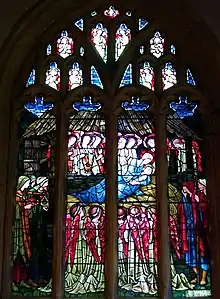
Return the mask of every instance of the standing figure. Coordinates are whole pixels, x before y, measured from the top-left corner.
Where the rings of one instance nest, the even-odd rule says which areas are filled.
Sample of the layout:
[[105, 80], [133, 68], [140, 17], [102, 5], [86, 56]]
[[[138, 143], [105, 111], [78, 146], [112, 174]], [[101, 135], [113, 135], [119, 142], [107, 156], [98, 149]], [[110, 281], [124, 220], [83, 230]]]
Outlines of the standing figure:
[[[178, 209], [179, 220], [181, 241], [182, 241], [181, 247], [181, 251], [184, 255], [186, 264], [188, 264], [193, 271], [195, 277], [190, 283], [195, 284], [205, 285], [207, 282], [207, 272], [209, 268], [209, 263], [207, 240], [207, 214], [206, 206], [207, 202], [206, 195], [204, 192], [205, 188], [203, 186], [198, 197], [194, 183], [195, 182], [189, 181], [183, 183], [182, 192], [182, 200], [179, 204]], [[200, 197], [203, 201], [204, 205], [202, 210], [200, 202]], [[202, 185], [200, 182], [200, 189]], [[202, 271], [200, 274], [200, 267]]]
[[182, 138], [177, 138], [172, 141], [173, 148], [176, 150], [177, 159], [178, 171], [178, 173], [181, 172], [185, 171], [187, 169], [186, 158], [186, 151], [185, 140]]

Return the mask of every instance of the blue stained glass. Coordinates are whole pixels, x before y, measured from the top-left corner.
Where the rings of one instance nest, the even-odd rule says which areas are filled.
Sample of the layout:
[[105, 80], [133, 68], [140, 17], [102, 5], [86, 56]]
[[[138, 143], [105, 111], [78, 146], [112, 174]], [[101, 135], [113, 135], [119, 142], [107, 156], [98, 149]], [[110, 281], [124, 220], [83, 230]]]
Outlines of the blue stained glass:
[[180, 96], [179, 99], [179, 103], [175, 103], [175, 102], [170, 103], [170, 108], [175, 111], [178, 116], [182, 119], [189, 116], [193, 116], [194, 112], [197, 107], [197, 104], [190, 102], [192, 103], [189, 103], [186, 96]]
[[176, 47], [173, 45], [171, 45], [170, 50], [172, 55], [175, 55], [176, 53]]
[[148, 21], [143, 18], [139, 18], [139, 31], [140, 31], [145, 28], [148, 24]]
[[192, 74], [190, 70], [191, 69], [187, 69], [186, 73], [187, 77], [187, 83], [191, 85], [196, 86], [196, 84]]
[[82, 103], [78, 102], [77, 102], [73, 104], [73, 108], [78, 111], [96, 111], [100, 109], [101, 108], [101, 104], [99, 103], [92, 103], [91, 97], [89, 96], [85, 97], [83, 97], [83, 101]]
[[29, 85], [34, 85], [35, 83], [35, 69], [33, 69], [30, 74], [26, 84], [26, 87], [31, 86]]
[[48, 104], [44, 104], [43, 97], [41, 96], [36, 96], [35, 99], [34, 103], [29, 103], [24, 105], [25, 109], [27, 110], [38, 117], [40, 117], [47, 111], [52, 109], [53, 108], [53, 104], [47, 103]]
[[133, 65], [129, 64], [126, 69], [125, 71], [119, 87], [123, 87], [123, 86], [132, 84], [132, 66]]
[[91, 66], [91, 84], [92, 84], [96, 85], [102, 89], [103, 89], [103, 85], [96, 69], [94, 66]]
[[122, 107], [126, 110], [139, 111], [144, 111], [148, 109], [149, 105], [146, 103], [140, 102], [139, 98], [137, 97], [132, 97], [131, 103], [127, 101], [122, 103]]
[[75, 26], [81, 30], [82, 31], [83, 31], [83, 27], [84, 23], [83, 25], [83, 19], [82, 18], [80, 19], [75, 22]]
[[50, 55], [52, 51], [52, 47], [50, 43], [47, 47], [47, 55]]

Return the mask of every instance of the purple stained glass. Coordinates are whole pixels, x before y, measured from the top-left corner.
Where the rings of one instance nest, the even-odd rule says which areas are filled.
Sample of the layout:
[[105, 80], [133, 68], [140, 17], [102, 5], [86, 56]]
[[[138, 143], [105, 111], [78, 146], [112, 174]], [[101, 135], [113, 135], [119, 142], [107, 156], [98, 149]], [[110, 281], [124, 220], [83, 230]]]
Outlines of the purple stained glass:
[[150, 41], [150, 53], [153, 55], [157, 58], [161, 57], [163, 55], [164, 49], [164, 38], [162, 38], [160, 33], [157, 31], [154, 35], [152, 39]]
[[131, 32], [129, 28], [128, 28], [125, 23], [121, 24], [116, 32], [115, 45], [115, 60], [117, 61], [118, 59], [121, 55], [124, 50], [129, 43], [131, 39]]
[[104, 15], [111, 19], [112, 19], [118, 16], [119, 15], [119, 11], [118, 10], [113, 7], [115, 6], [110, 6], [109, 9], [108, 9], [104, 11]]
[[170, 108], [175, 111], [178, 116], [182, 119], [189, 116], [193, 116], [194, 113], [196, 108], [197, 108], [197, 104], [190, 102], [189, 103], [187, 97], [183, 96], [180, 96], [179, 98], [179, 102], [177, 103], [170, 103]]
[[96, 111], [100, 109], [101, 108], [101, 104], [99, 103], [92, 103], [92, 100], [90, 96], [86, 96], [88, 97], [83, 97], [83, 99], [82, 103], [78, 102], [77, 102], [73, 104], [73, 108], [78, 111]]
[[31, 85], [35, 84], [35, 69], [33, 69], [30, 74], [27, 81], [26, 86], [27, 87], [31, 86]]
[[173, 86], [177, 83], [176, 72], [176, 71], [170, 62], [167, 62], [162, 70], [162, 86], [163, 90], [165, 90]]
[[60, 89], [60, 69], [58, 67], [56, 62], [51, 62], [49, 68], [46, 72], [46, 75], [45, 84], [59, 91]]
[[96, 85], [102, 89], [103, 89], [103, 85], [99, 75], [95, 67], [93, 66], [91, 66], [91, 84], [92, 84]]
[[147, 87], [152, 90], [154, 90], [154, 82], [155, 80], [154, 75], [154, 71], [149, 62], [144, 62], [143, 66], [140, 69], [140, 84]]
[[100, 23], [98, 23], [95, 28], [92, 29], [91, 34], [91, 41], [95, 47], [97, 51], [105, 63], [107, 62], [107, 50], [108, 36], [108, 32], [106, 28]]
[[62, 31], [61, 34], [60, 38], [57, 41], [57, 54], [64, 58], [66, 58], [72, 54], [74, 50], [74, 44], [73, 39], [69, 37], [67, 31]]
[[133, 65], [129, 64], [126, 69], [124, 73], [119, 87], [121, 87], [132, 84], [132, 66]]
[[72, 67], [69, 71], [69, 90], [71, 90], [78, 87], [83, 84], [83, 76], [82, 71], [78, 63], [74, 62]]
[[24, 105], [25, 109], [27, 110], [38, 117], [40, 117], [47, 111], [51, 110], [53, 108], [53, 104], [47, 103], [48, 104], [44, 104], [44, 101], [42, 96], [36, 96], [35, 99], [34, 103], [29, 103]]
[[190, 70], [191, 69], [187, 69], [186, 73], [187, 77], [187, 83], [191, 85], [196, 86], [196, 84], [192, 74]]
[[149, 105], [146, 103], [140, 102], [140, 99], [137, 97], [132, 97], [132, 99], [129, 103], [128, 101], [122, 103], [122, 107], [126, 110], [137, 111], [144, 111], [148, 109]]

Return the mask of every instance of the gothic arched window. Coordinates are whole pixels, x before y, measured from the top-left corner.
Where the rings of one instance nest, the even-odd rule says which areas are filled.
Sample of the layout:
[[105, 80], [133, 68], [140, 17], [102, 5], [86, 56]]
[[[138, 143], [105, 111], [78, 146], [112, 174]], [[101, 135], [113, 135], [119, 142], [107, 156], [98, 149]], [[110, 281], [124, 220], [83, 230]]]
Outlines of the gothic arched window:
[[69, 297], [107, 296], [114, 289], [120, 297], [166, 297], [207, 297], [211, 295], [210, 256], [208, 233], [208, 201], [206, 191], [206, 173], [203, 140], [204, 136], [201, 113], [202, 95], [186, 62], [179, 62], [178, 46], [171, 44], [163, 31], [134, 11], [109, 6], [72, 21], [72, 27], [65, 28], [53, 36], [50, 42], [46, 43], [24, 84], [25, 88], [18, 102], [18, 131], [19, 141], [12, 252], [12, 292], [13, 296], [46, 297], [59, 293]]

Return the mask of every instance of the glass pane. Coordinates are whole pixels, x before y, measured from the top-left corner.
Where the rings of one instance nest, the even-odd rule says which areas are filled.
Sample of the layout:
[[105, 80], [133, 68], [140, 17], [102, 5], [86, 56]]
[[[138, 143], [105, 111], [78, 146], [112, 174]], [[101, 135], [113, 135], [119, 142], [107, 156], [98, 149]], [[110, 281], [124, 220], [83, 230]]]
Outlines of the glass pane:
[[102, 89], [103, 89], [103, 85], [99, 75], [95, 67], [93, 66], [91, 66], [91, 84], [92, 84], [96, 85]]
[[70, 117], [69, 128], [68, 153], [68, 167], [66, 224], [65, 261], [65, 292], [67, 297], [87, 296], [103, 296], [104, 286], [104, 251], [105, 243], [104, 236], [105, 202], [105, 171], [104, 167], [105, 147], [105, 122], [96, 111], [80, 111], [75, 115]]
[[192, 74], [190, 70], [191, 69], [187, 69], [186, 73], [187, 77], [187, 83], [191, 85], [196, 86], [196, 84]]
[[164, 39], [162, 38], [160, 33], [158, 32], [156, 32], [153, 37], [150, 41], [150, 53], [156, 57], [156, 58], [160, 58], [163, 54], [164, 50]]
[[118, 121], [118, 288], [119, 296], [128, 297], [158, 296], [158, 274], [157, 264], [158, 260], [156, 230], [156, 187], [155, 164], [155, 142], [154, 127], [152, 122], [145, 112], [130, 110], [121, 116]]
[[25, 109], [20, 118], [19, 131], [19, 139], [18, 170], [13, 227], [12, 274], [12, 295], [17, 296], [50, 296], [51, 288], [47, 289], [47, 292], [44, 291], [52, 276], [51, 270], [52, 266], [52, 229], [53, 225], [52, 218], [52, 210], [53, 186], [55, 166], [54, 159], [55, 135], [55, 118], [49, 111], [51, 105], [48, 109], [44, 108], [44, 113], [39, 114], [39, 109], [32, 110], [30, 109]]
[[27, 81], [26, 86], [27, 87], [35, 84], [35, 69], [33, 69], [30, 74]]
[[67, 31], [62, 31], [61, 34], [60, 38], [57, 41], [57, 55], [58, 53], [61, 57], [66, 58], [72, 54], [74, 50], [74, 44], [73, 39], [69, 37]]
[[130, 41], [131, 39], [131, 32], [129, 28], [124, 24], [121, 24], [117, 31], [116, 30], [115, 45], [115, 60], [117, 61], [118, 59], [121, 55], [124, 50]]
[[83, 27], [84, 23], [82, 18], [80, 19], [75, 22], [75, 26], [82, 31], [83, 31]]
[[147, 20], [143, 18], [139, 18], [139, 31], [140, 31], [145, 28], [148, 24], [148, 21]]
[[50, 55], [52, 51], [52, 47], [50, 43], [47, 47], [46, 51], [47, 55]]
[[168, 186], [169, 206], [170, 247], [171, 257], [172, 291], [174, 297], [183, 298], [211, 297], [210, 257], [209, 238], [208, 199], [206, 190], [206, 186], [204, 144], [203, 139], [204, 135], [203, 124], [198, 113], [193, 105], [189, 114], [189, 107], [187, 107], [185, 115], [175, 113], [167, 117], [167, 145], [169, 172]]
[[177, 83], [176, 72], [176, 71], [170, 62], [167, 62], [162, 70], [162, 86], [163, 90], [165, 90], [173, 86]]
[[58, 67], [56, 62], [51, 62], [49, 66], [49, 68], [46, 72], [45, 84], [48, 85], [53, 88], [59, 91], [60, 89], [60, 69]]
[[119, 15], [119, 11], [112, 6], [110, 6], [109, 9], [108, 9], [104, 11], [104, 15], [111, 19], [112, 19]]
[[155, 81], [154, 75], [154, 71], [149, 62], [145, 62], [141, 68], [140, 69], [140, 84], [147, 87], [152, 90], [154, 90], [154, 79]]
[[69, 90], [71, 90], [78, 87], [83, 84], [83, 76], [82, 71], [78, 63], [74, 62], [72, 67], [69, 71]]
[[107, 48], [108, 36], [108, 32], [106, 28], [100, 23], [98, 23], [95, 28], [92, 29], [91, 34], [91, 41], [95, 47], [101, 57], [106, 64], [107, 61]]
[[132, 84], [132, 66], [133, 65], [129, 64], [126, 69], [124, 73], [119, 87], [121, 87]]

